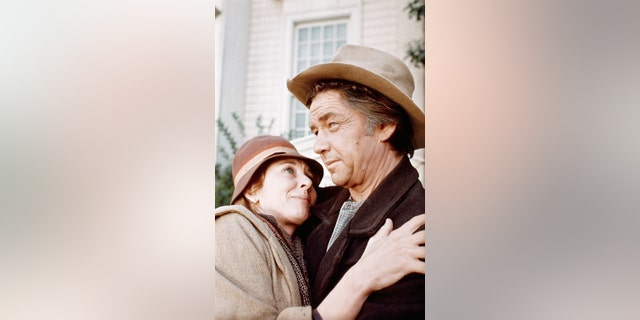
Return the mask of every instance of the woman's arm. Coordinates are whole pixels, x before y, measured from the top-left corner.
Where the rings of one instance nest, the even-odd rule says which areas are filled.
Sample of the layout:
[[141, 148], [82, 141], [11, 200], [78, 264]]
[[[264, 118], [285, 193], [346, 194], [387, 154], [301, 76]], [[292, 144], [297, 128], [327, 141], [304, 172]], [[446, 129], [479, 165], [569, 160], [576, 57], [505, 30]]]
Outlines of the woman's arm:
[[414, 273], [425, 273], [426, 265], [424, 261], [426, 254], [424, 246], [425, 240], [425, 230], [414, 232], [425, 224], [426, 213], [412, 218], [396, 230], [392, 231], [393, 227], [391, 220], [387, 219], [385, 223], [375, 235], [371, 237], [361, 258], [354, 266], [349, 269], [338, 283], [317, 308], [317, 312], [324, 320], [335, 319], [355, 319], [367, 298], [372, 292], [380, 290], [394, 284], [407, 274]]

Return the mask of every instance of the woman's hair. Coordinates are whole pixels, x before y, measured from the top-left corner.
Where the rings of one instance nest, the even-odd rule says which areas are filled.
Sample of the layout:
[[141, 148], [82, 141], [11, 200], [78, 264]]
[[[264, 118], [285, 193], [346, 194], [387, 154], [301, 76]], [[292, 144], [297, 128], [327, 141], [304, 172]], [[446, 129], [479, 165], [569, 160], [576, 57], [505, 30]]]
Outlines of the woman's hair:
[[242, 192], [237, 204], [242, 205], [249, 209], [256, 214], [256, 208], [254, 204], [245, 196], [245, 192], [254, 193], [261, 189], [263, 185], [267, 169], [275, 160], [281, 160], [279, 159], [271, 159], [264, 162], [255, 172], [251, 178], [249, 182], [245, 188]]
[[306, 105], [310, 106], [314, 99], [319, 93], [327, 91], [334, 91], [340, 94], [346, 101], [348, 106], [360, 113], [367, 119], [366, 128], [366, 133], [371, 135], [377, 126], [395, 124], [397, 128], [389, 140], [392, 149], [402, 154], [406, 154], [412, 158], [415, 148], [411, 142], [413, 134], [413, 129], [406, 111], [397, 103], [375, 90], [361, 84], [349, 81], [341, 80], [323, 80], [316, 83], [309, 94], [309, 98]]

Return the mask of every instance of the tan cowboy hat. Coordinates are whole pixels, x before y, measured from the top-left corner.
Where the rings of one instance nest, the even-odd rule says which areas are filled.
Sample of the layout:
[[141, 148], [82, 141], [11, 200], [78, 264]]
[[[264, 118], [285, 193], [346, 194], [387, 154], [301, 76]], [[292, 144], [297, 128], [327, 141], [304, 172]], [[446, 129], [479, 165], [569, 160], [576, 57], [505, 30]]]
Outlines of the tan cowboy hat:
[[249, 139], [237, 150], [232, 163], [232, 174], [234, 186], [234, 192], [231, 199], [231, 205], [236, 202], [247, 187], [251, 179], [261, 166], [267, 161], [271, 159], [278, 159], [293, 158], [303, 160], [309, 167], [313, 175], [313, 184], [316, 188], [322, 179], [323, 173], [323, 167], [316, 161], [299, 154], [295, 147], [286, 139], [278, 136], [263, 135]]
[[414, 81], [411, 72], [402, 60], [385, 52], [372, 48], [348, 44], [341, 47], [334, 58], [330, 62], [311, 66], [301, 72], [292, 79], [287, 81], [287, 86], [290, 92], [300, 101], [306, 105], [308, 101], [310, 91], [318, 81], [328, 79], [338, 79], [356, 82], [376, 90], [397, 103], [406, 111], [409, 116], [414, 133], [412, 140], [415, 149], [423, 148], [425, 144], [425, 115], [411, 98], [414, 90]]

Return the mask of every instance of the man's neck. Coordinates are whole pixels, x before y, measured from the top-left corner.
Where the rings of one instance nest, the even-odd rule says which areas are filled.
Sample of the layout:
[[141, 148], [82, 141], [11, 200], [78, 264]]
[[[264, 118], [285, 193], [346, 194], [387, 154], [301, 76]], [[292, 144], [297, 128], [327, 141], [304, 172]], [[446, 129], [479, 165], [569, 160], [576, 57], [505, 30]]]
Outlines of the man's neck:
[[394, 170], [404, 157], [394, 152], [386, 152], [376, 168], [375, 172], [369, 173], [365, 182], [355, 187], [349, 188], [349, 190], [351, 197], [354, 201], [361, 201], [366, 200], [369, 196], [389, 174], [390, 172]]

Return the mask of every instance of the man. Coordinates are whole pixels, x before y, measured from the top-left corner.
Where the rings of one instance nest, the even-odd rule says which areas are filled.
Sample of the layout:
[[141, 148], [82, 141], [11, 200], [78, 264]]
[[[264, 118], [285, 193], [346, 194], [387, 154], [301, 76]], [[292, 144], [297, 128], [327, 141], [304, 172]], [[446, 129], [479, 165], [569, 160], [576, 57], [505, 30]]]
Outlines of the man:
[[[318, 193], [321, 199], [313, 210], [314, 216], [305, 227], [307, 233], [305, 258], [308, 262], [313, 304], [319, 304], [345, 273], [362, 255], [368, 239], [381, 227], [388, 217], [397, 228], [412, 217], [425, 212], [425, 191], [418, 178], [418, 173], [409, 161], [415, 149], [424, 147], [424, 114], [411, 98], [414, 88], [413, 78], [407, 66], [399, 58], [375, 49], [352, 45], [344, 45], [330, 62], [309, 67], [286, 83], [294, 96], [310, 109], [311, 130], [316, 136], [314, 151], [320, 155], [337, 187], [326, 188]], [[358, 318], [401, 319], [423, 319], [425, 315], [425, 277], [421, 274], [410, 274], [392, 286], [371, 294], [364, 304]]]

